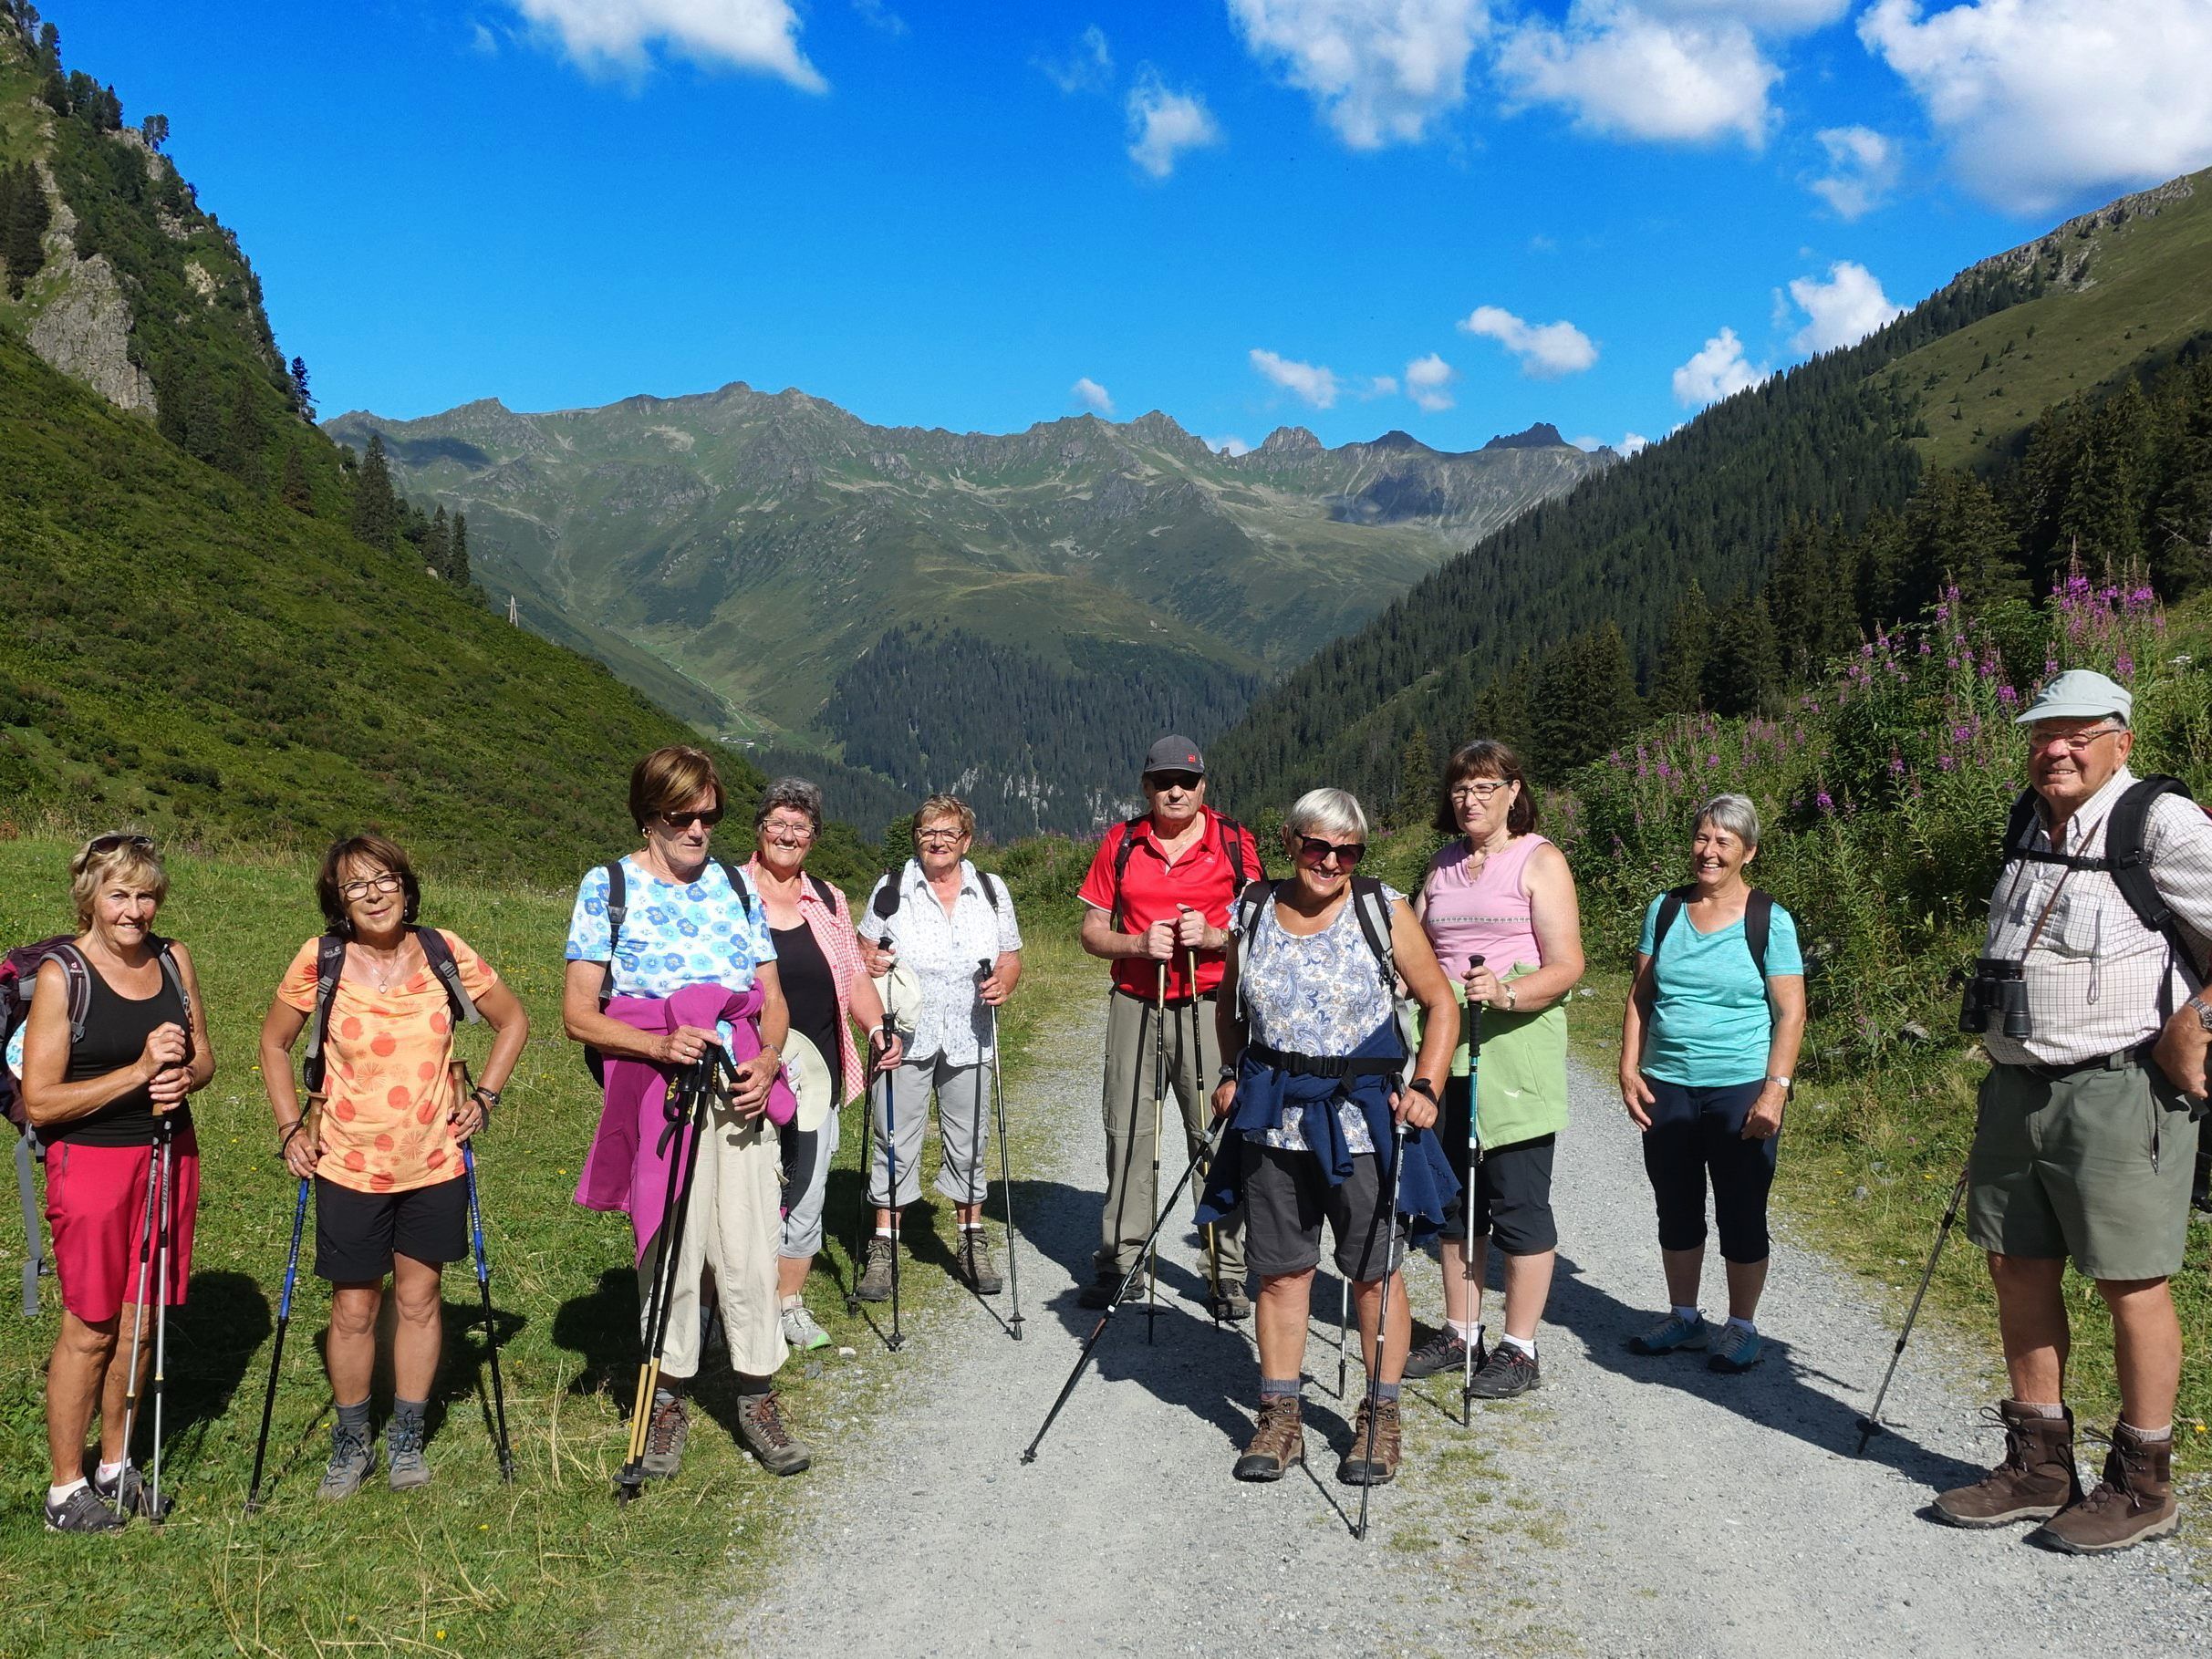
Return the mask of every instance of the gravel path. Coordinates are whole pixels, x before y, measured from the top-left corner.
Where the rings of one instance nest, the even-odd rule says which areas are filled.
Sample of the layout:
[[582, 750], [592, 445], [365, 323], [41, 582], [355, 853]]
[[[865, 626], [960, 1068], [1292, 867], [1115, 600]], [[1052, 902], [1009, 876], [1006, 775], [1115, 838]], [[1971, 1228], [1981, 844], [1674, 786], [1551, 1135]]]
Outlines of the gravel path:
[[[1063, 1066], [1025, 1078], [1013, 1115], [1026, 1341], [1017, 1344], [969, 1297], [909, 1320], [894, 1382], [881, 1408], [819, 1426], [817, 1460], [777, 1582], [760, 1604], [726, 1610], [731, 1651], [797, 1654], [878, 1641], [903, 1654], [1004, 1654], [1048, 1646], [1087, 1653], [1753, 1654], [2142, 1653], [2212, 1653], [2212, 1605], [2184, 1548], [2164, 1543], [2097, 1562], [2024, 1548], [2021, 1529], [1965, 1533], [1916, 1517], [1932, 1491], [1977, 1471], [1996, 1443], [1977, 1415], [1996, 1386], [1987, 1365], [1923, 1328], [1891, 1393], [1888, 1433], [1859, 1461], [1848, 1456], [1899, 1310], [1871, 1306], [1850, 1277], [1782, 1239], [1764, 1324], [1771, 1357], [1748, 1377], [1717, 1377], [1694, 1355], [1637, 1361], [1620, 1344], [1650, 1320], [1659, 1291], [1654, 1229], [1634, 1129], [1594, 1073], [1576, 1074], [1573, 1124], [1559, 1148], [1562, 1269], [1541, 1343], [1545, 1384], [1533, 1396], [1479, 1409], [1472, 1435], [1457, 1427], [1457, 1386], [1407, 1390], [1407, 1461], [1397, 1482], [1375, 1493], [1370, 1541], [1347, 1535], [1358, 1493], [1332, 1479], [1363, 1379], [1355, 1356], [1337, 1405], [1334, 1280], [1318, 1280], [1306, 1397], [1310, 1474], [1256, 1488], [1229, 1478], [1256, 1395], [1256, 1358], [1242, 1328], [1215, 1329], [1202, 1312], [1200, 1253], [1188, 1228], [1163, 1252], [1158, 1342], [1135, 1308], [1117, 1314], [1034, 1466], [1018, 1460], [1096, 1316], [1073, 1305], [1095, 1237], [1104, 1165], [1096, 1093], [1104, 1009], [1077, 1004], [1066, 1015]], [[1417, 1312], [1436, 1314], [1438, 1270], [1418, 1260], [1411, 1271]]]

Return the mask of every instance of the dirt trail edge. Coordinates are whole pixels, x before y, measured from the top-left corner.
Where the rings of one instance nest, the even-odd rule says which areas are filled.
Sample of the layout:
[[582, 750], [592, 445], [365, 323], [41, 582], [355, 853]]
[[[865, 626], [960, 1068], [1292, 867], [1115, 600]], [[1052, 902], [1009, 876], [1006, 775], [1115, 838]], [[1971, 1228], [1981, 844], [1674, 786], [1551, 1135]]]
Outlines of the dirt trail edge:
[[[825, 1426], [777, 1581], [758, 1602], [724, 1605], [716, 1619], [727, 1652], [797, 1654], [881, 1641], [902, 1654], [1090, 1653], [1771, 1655], [2212, 1653], [2212, 1606], [2186, 1550], [2166, 1542], [2105, 1560], [2076, 1560], [2025, 1547], [2021, 1529], [1962, 1533], [1916, 1515], [1933, 1491], [1977, 1470], [1997, 1443], [1978, 1417], [1995, 1380], [1933, 1332], [1916, 1339], [1885, 1414], [1895, 1425], [1860, 1461], [1849, 1456], [1897, 1316], [1821, 1258], [1781, 1239], [1764, 1322], [1771, 1357], [1747, 1377], [1714, 1376], [1698, 1354], [1639, 1361], [1621, 1346], [1659, 1301], [1654, 1225], [1636, 1134], [1598, 1077], [1576, 1071], [1573, 1120], [1558, 1150], [1562, 1269], [1541, 1344], [1544, 1386], [1458, 1427], [1457, 1384], [1407, 1391], [1407, 1467], [1375, 1497], [1369, 1541], [1347, 1535], [1357, 1493], [1333, 1479], [1363, 1378], [1355, 1355], [1345, 1404], [1334, 1401], [1336, 1281], [1318, 1280], [1306, 1394], [1309, 1471], [1262, 1488], [1230, 1479], [1257, 1388], [1249, 1327], [1215, 1328], [1205, 1315], [1196, 1234], [1176, 1229], [1163, 1251], [1157, 1342], [1134, 1307], [1116, 1316], [1035, 1465], [1018, 1462], [1096, 1316], [1073, 1305], [1094, 1242], [1104, 1174], [1098, 1092], [1104, 1005], [1074, 1004], [1061, 1022], [1056, 1053], [1011, 1100], [1028, 1340], [1017, 1344], [971, 1299], [913, 1325], [884, 1409]], [[1411, 1270], [1417, 1312], [1436, 1316], [1437, 1267], [1418, 1258]]]

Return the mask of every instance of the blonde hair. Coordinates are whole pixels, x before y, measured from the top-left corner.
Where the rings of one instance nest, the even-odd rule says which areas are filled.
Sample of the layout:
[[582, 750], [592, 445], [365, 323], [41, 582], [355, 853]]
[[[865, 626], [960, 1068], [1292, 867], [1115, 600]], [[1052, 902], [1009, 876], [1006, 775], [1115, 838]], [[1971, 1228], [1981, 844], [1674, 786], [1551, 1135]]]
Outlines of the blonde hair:
[[972, 836], [977, 820], [971, 807], [959, 796], [949, 793], [931, 794], [921, 804], [913, 819], [913, 829], [918, 833], [923, 824], [930, 820], [949, 817], [957, 820], [962, 836]]
[[70, 860], [69, 867], [72, 902], [79, 932], [91, 928], [96, 897], [102, 887], [116, 882], [127, 882], [151, 890], [158, 906], [165, 899], [169, 886], [168, 876], [156, 853], [151, 836], [128, 832], [109, 832], [90, 838]]

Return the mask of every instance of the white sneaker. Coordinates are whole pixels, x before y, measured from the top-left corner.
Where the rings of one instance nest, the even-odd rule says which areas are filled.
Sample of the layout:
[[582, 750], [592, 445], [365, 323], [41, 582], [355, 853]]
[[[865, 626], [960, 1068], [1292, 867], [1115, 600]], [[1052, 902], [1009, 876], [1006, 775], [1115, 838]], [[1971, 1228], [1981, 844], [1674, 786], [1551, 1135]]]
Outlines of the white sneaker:
[[831, 1338], [802, 1303], [784, 1306], [781, 1312], [781, 1329], [787, 1344], [795, 1351], [807, 1352], [830, 1346]]

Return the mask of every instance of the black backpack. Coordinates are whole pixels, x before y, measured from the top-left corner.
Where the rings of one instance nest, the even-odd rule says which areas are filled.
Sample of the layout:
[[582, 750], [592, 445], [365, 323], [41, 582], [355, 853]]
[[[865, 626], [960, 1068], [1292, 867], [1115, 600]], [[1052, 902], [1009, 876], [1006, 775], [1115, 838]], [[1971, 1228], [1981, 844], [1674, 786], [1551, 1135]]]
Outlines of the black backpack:
[[[324, 1094], [327, 1066], [325, 1051], [336, 997], [344, 965], [347, 938], [337, 933], [326, 933], [317, 943], [316, 1001], [302, 1069], [303, 1082], [309, 1097], [319, 1098]], [[477, 1022], [483, 1018], [462, 983], [458, 964], [441, 935], [434, 928], [418, 926], [410, 929], [421, 949], [431, 971], [443, 988], [456, 1023]]]
[[2176, 958], [2195, 970], [2203, 969], [2181, 935], [2173, 910], [2159, 895], [2151, 876], [2144, 845], [2144, 829], [2152, 804], [2162, 795], [2174, 794], [2196, 804], [2184, 782], [2167, 774], [2150, 774], [2133, 783], [2113, 805], [2106, 821], [2103, 854], [2096, 858], [2029, 849], [2027, 840], [2038, 826], [2038, 798], [2032, 790], [2023, 790], [2013, 804], [2005, 834], [2002, 857], [2008, 863], [2016, 859], [2109, 874], [2134, 913], [2146, 928], [2163, 935]]
[[[1113, 927], [1116, 932], [1123, 930], [1122, 897], [1126, 871], [1134, 849], [1136, 830], [1148, 820], [1145, 814], [1125, 820], [1122, 838], [1116, 854], [1113, 871], [1114, 900], [1110, 914]], [[1249, 884], [1242, 854], [1244, 825], [1216, 813], [1216, 818], [1231, 866], [1232, 876], [1232, 892], [1241, 897]]]
[[[1392, 997], [1394, 1009], [1399, 1000], [1394, 952], [1390, 940], [1390, 917], [1381, 881], [1376, 878], [1353, 876], [1350, 882], [1354, 912], [1362, 934], [1379, 964], [1386, 992]], [[1232, 918], [1238, 938], [1249, 940], [1266, 903], [1276, 896], [1283, 882], [1261, 876], [1247, 884], [1238, 895]], [[1243, 975], [1239, 973], [1239, 998], [1242, 1001]]]
[[[613, 998], [613, 959], [627, 911], [627, 880], [622, 860], [617, 859], [603, 866], [609, 882], [606, 910], [609, 931], [609, 966], [597, 1000], [599, 1011], [603, 1013]], [[710, 861], [721, 868], [750, 922], [753, 907], [753, 891], [739, 867], [720, 857]], [[594, 1046], [587, 1043], [584, 1049], [585, 1066], [595, 1084], [604, 1084], [604, 1054]], [[810, 876], [825, 903], [831, 902], [827, 885]]]
[[[1753, 887], [1749, 893], [1744, 917], [1744, 939], [1762, 984], [1767, 978], [1768, 951], [1774, 902], [1771, 894]], [[1656, 969], [1659, 950], [1688, 900], [1695, 896], [1695, 885], [1688, 885], [1666, 891], [1654, 922], [1654, 939], [1651, 956]]]
[[[28, 1019], [38, 970], [47, 959], [56, 960], [65, 971], [67, 1003], [72, 1044], [82, 1041], [90, 995], [90, 970], [71, 936], [61, 935], [8, 950], [0, 960], [0, 1049], [4, 1049]], [[20, 1134], [36, 1142], [21, 1098], [19, 1081], [13, 1072], [0, 1065], [0, 1110]], [[192, 1002], [170, 940], [156, 937], [150, 939], [165, 978], [184, 1007], [189, 1042]]]

